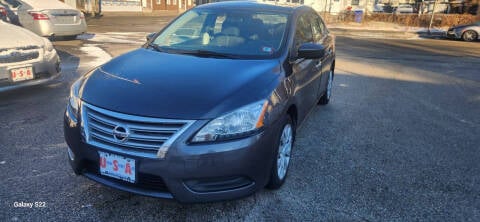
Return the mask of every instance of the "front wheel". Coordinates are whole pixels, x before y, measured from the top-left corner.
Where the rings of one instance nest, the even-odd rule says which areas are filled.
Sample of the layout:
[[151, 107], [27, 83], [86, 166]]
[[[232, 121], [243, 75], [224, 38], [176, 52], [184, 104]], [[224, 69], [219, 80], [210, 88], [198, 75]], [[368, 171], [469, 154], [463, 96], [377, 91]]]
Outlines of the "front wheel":
[[328, 76], [326, 91], [324, 94], [320, 99], [318, 103], [318, 104], [323, 105], [324, 105], [328, 104], [332, 94], [333, 82], [333, 70], [330, 70]]
[[274, 163], [270, 173], [269, 183], [267, 184], [267, 188], [272, 189], [277, 189], [281, 187], [285, 181], [288, 170], [289, 165], [295, 136], [295, 130], [293, 122], [291, 117], [287, 116], [284, 124], [283, 125], [282, 130], [277, 142], [278, 146], [275, 152]]
[[475, 31], [471, 30], [470, 30], [463, 32], [462, 38], [463, 40], [469, 42], [477, 40], [478, 36], [478, 35]]

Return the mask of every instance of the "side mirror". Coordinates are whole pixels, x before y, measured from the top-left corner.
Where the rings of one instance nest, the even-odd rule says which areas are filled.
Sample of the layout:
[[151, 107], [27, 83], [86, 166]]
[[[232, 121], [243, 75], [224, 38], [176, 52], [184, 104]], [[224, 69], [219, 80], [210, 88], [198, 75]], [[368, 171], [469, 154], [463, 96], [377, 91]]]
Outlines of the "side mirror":
[[154, 32], [146, 35], [146, 40], [149, 41], [158, 33]]
[[298, 50], [298, 58], [311, 59], [317, 59], [322, 58], [325, 54], [325, 47], [319, 44], [309, 43], [305, 43], [301, 45]]

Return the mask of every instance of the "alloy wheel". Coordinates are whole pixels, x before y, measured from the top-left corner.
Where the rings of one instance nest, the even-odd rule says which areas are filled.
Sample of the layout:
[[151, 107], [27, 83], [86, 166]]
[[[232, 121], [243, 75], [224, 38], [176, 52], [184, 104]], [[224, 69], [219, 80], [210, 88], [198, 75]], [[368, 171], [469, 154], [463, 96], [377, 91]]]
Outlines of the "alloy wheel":
[[476, 40], [477, 37], [475, 32], [473, 31], [469, 31], [471, 30], [467, 31], [463, 34], [463, 39], [466, 41], [472, 41]]
[[329, 73], [327, 85], [327, 99], [330, 99], [332, 91], [333, 83], [332, 78], [333, 80], [333, 73], [330, 69]]
[[292, 125], [287, 123], [283, 129], [278, 150], [277, 165], [277, 171], [278, 177], [281, 181], [286, 175], [287, 171], [290, 160], [290, 158], [293, 142], [293, 134]]

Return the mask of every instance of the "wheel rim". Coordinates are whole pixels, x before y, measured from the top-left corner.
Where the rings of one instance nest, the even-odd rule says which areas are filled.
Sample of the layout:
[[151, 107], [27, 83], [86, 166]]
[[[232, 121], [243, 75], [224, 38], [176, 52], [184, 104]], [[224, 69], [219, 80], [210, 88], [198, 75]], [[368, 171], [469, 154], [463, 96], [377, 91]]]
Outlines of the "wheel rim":
[[329, 72], [329, 73], [327, 85], [327, 99], [330, 99], [332, 91], [333, 84], [332, 77], [333, 77], [332, 75], [332, 71]]
[[464, 33], [465, 37], [466, 42], [467, 41], [471, 41], [474, 40], [475, 36], [475, 32], [474, 34], [472, 31], [468, 31]]
[[293, 138], [293, 133], [291, 124], [287, 124], [283, 129], [280, 139], [280, 142], [278, 150], [277, 165], [277, 171], [278, 177], [281, 181], [285, 176], [288, 168], [292, 146]]

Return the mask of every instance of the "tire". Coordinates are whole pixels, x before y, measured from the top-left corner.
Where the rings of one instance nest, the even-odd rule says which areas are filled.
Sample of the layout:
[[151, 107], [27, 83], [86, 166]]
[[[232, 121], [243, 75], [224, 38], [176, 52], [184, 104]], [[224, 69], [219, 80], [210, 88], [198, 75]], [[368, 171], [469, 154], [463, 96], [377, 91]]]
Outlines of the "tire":
[[462, 39], [467, 42], [469, 42], [477, 40], [478, 36], [478, 35], [475, 31], [471, 30], [469, 30], [465, 31], [462, 35]]
[[76, 40], [77, 36], [78, 35], [68, 35], [70, 36], [65, 36], [57, 37], [57, 39], [65, 41], [71, 41]]
[[332, 70], [330, 70], [328, 76], [326, 91], [324, 94], [320, 99], [318, 103], [320, 105], [327, 105], [329, 102], [332, 94], [333, 82], [333, 77], [334, 71]]
[[291, 153], [295, 139], [295, 126], [290, 116], [286, 115], [283, 122], [281, 130], [276, 143], [275, 142], [276, 146], [273, 158], [273, 165], [270, 174], [269, 183], [265, 186], [269, 189], [278, 189], [283, 185], [285, 181], [287, 176], [289, 163], [290, 163]]

